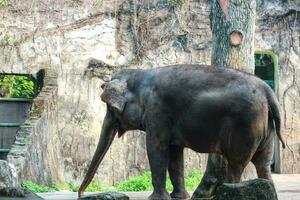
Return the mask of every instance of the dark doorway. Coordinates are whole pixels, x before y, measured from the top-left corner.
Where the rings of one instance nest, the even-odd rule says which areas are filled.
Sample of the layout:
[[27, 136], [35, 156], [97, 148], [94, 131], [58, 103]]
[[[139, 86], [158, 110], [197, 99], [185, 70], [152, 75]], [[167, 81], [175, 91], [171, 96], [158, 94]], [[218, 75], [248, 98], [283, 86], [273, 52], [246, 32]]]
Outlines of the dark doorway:
[[[271, 51], [256, 51], [255, 54], [255, 75], [257, 76], [266, 82], [273, 90], [275, 93], [277, 90], [277, 69], [278, 63], [276, 55]], [[272, 171], [278, 171], [279, 167], [279, 153], [278, 142], [276, 138], [275, 140], [273, 160], [271, 167]]]
[[255, 53], [255, 75], [259, 77], [263, 80], [275, 91], [275, 61], [273, 57], [273, 55], [264, 53]]

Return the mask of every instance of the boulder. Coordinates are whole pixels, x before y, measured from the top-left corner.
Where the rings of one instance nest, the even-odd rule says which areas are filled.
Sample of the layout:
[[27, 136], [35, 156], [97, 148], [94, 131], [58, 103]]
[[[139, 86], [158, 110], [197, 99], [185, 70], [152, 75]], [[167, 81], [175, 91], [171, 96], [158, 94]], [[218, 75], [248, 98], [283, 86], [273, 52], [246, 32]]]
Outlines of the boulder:
[[9, 187], [5, 188], [0, 188], [0, 200], [43, 200], [43, 198], [42, 198], [37, 195], [26, 189], [24, 189], [20, 187]]
[[81, 200], [129, 200], [129, 197], [126, 195], [122, 193], [114, 192], [104, 192], [106, 193], [101, 193], [90, 195], [89, 195], [79, 198]]
[[0, 160], [0, 188], [13, 187], [17, 187], [17, 176], [16, 171], [13, 165], [4, 160]]
[[218, 187], [216, 193], [215, 200], [251, 200], [249, 199], [258, 200], [278, 200], [275, 188], [273, 182], [269, 180], [263, 179], [257, 178], [259, 179], [255, 179], [234, 184], [225, 183]]
[[3, 188], [0, 188], [0, 197], [25, 197], [27, 191], [20, 187], [7, 187]]

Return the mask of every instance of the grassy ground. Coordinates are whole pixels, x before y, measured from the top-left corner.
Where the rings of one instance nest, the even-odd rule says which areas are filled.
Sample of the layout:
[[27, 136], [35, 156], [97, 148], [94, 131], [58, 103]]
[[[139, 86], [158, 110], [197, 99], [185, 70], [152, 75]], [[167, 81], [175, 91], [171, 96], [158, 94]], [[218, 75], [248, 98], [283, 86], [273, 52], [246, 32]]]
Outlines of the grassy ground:
[[[109, 187], [101, 183], [97, 180], [91, 182], [91, 183], [86, 190], [86, 192], [94, 192], [119, 191], [125, 192], [130, 191], [152, 191], [153, 189], [151, 181], [151, 174], [148, 170], [139, 176], [132, 177], [125, 181], [119, 183], [114, 186]], [[48, 192], [61, 191], [71, 191], [76, 192], [78, 191], [79, 185], [73, 183], [55, 184], [51, 186], [46, 186], [37, 184], [30, 182], [23, 182], [22, 186], [36, 193]], [[185, 181], [186, 187], [188, 191], [193, 191], [199, 184], [203, 174], [197, 171], [192, 171], [185, 177]], [[170, 180], [168, 176], [167, 181], [167, 189], [172, 192], [172, 185]]]

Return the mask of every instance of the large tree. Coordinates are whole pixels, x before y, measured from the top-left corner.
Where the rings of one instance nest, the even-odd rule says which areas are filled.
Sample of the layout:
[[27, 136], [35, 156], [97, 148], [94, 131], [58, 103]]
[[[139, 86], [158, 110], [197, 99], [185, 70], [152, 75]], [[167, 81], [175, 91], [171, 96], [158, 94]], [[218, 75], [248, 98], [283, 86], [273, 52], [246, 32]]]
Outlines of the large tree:
[[211, 64], [216, 67], [223, 66], [227, 67], [228, 66], [252, 73], [254, 72], [254, 40], [255, 26], [256, 4], [256, 0], [246, 0], [248, 1], [240, 0], [212, 0], [211, 5], [210, 16], [212, 35], [212, 49]]
[[[254, 58], [254, 40], [255, 26], [256, 4], [256, 0], [212, 0], [211, 3], [210, 16], [212, 35], [212, 50], [211, 63], [213, 67], [231, 67], [251, 73], [253, 73], [255, 65]], [[195, 193], [203, 197], [208, 197], [213, 194], [217, 186], [223, 182], [224, 178], [224, 174], [227, 170], [226, 161], [221, 155], [209, 154], [207, 167], [203, 178]]]

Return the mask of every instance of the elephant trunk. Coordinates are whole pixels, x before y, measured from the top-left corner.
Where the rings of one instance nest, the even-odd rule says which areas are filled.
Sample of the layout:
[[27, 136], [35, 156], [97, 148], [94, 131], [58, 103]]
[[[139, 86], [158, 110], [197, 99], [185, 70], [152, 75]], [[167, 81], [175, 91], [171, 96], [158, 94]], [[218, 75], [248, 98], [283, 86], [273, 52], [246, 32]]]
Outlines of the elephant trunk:
[[79, 189], [78, 194], [79, 198], [83, 193], [92, 180], [99, 166], [111, 144], [117, 131], [116, 130], [116, 124], [113, 116], [112, 115], [111, 111], [108, 110], [105, 117], [103, 124], [100, 138], [94, 155], [90, 165], [87, 173]]

